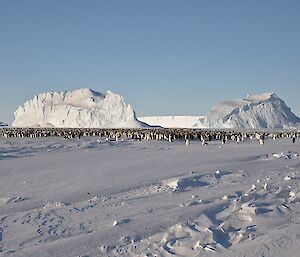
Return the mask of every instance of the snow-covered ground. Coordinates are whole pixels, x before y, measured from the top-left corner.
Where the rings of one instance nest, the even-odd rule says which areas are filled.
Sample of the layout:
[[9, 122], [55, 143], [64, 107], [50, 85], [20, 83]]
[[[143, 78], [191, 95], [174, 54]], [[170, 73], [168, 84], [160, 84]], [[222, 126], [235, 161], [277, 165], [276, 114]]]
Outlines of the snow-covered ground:
[[266, 140], [265, 145], [259, 145], [257, 141], [231, 142], [221, 146], [219, 142], [211, 142], [207, 145], [203, 145], [198, 141], [192, 141], [187, 147], [183, 141], [126, 141], [113, 142], [94, 137], [84, 137], [80, 139], [66, 140], [62, 138], [10, 139], [0, 138], [0, 256], [45, 256], [49, 257], [62, 256], [235, 256], [299, 256], [300, 244], [300, 140], [293, 144], [290, 139]]

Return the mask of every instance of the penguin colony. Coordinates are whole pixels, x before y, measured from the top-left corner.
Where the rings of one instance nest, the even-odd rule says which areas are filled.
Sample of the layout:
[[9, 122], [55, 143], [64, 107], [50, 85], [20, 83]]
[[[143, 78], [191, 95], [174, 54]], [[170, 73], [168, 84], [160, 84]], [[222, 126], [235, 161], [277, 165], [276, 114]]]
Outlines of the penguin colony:
[[104, 137], [109, 140], [113, 140], [118, 141], [122, 138], [137, 140], [166, 140], [170, 142], [177, 140], [185, 140], [186, 145], [189, 145], [190, 141], [196, 140], [200, 141], [205, 146], [209, 141], [213, 141], [217, 140], [224, 144], [229, 140], [239, 142], [243, 141], [248, 138], [251, 139], [257, 139], [260, 144], [264, 144], [265, 138], [271, 138], [275, 140], [279, 138], [291, 138], [293, 143], [295, 142], [296, 138], [300, 137], [300, 132], [298, 131], [277, 130], [271, 131], [250, 131], [218, 130], [188, 129], [168, 129], [164, 128], [142, 129], [101, 129], [79, 128], [68, 128], [70, 129], [62, 128], [0, 128], [0, 138], [22, 138], [29, 137], [27, 138], [46, 137], [63, 137], [67, 139], [78, 138], [80, 139], [83, 136], [93, 136]]

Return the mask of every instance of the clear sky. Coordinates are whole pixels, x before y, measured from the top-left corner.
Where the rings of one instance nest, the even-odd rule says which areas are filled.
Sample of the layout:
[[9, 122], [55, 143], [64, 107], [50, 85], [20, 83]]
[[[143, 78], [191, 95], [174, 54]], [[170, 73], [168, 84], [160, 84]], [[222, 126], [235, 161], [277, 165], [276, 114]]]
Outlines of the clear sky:
[[267, 91], [276, 92], [292, 109], [296, 114], [300, 116], [300, 0], [294, 0], [202, 0], [36, 0], [0, 0], [0, 120], [10, 123], [13, 119], [13, 111], [26, 100], [41, 92], [53, 91], [57, 90], [61, 91], [84, 87], [103, 92], [109, 89], [124, 96], [127, 102], [131, 104], [138, 115], [203, 115], [217, 102], [242, 97], [249, 93], [257, 93]]

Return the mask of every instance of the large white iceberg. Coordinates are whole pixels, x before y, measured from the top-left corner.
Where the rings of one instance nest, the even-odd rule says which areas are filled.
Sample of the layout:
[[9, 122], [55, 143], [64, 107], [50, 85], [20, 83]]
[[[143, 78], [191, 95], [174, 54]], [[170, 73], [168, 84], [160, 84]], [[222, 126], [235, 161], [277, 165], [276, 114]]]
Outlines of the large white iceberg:
[[289, 128], [295, 126], [300, 120], [285, 103], [284, 101], [277, 97], [275, 93], [262, 93], [264, 94], [249, 95], [242, 99], [221, 102], [214, 106], [208, 113], [204, 122], [205, 127], [212, 128]]
[[138, 128], [146, 126], [145, 124], [137, 120], [133, 108], [125, 102], [123, 97], [108, 90], [105, 94], [99, 93], [89, 89], [84, 88], [72, 91], [58, 92], [52, 92], [42, 93], [33, 97], [33, 99], [27, 101], [14, 112], [15, 118], [12, 124], [13, 127], [49, 127], [72, 128]]

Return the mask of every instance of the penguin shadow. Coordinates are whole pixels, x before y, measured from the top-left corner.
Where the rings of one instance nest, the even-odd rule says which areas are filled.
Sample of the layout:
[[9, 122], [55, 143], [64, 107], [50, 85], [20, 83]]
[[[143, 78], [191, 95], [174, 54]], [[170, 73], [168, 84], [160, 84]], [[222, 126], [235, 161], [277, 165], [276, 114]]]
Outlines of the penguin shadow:
[[216, 179], [221, 179], [223, 176], [230, 175], [233, 173], [227, 171], [218, 171], [217, 173], [216, 171], [214, 175]]
[[23, 198], [24, 197], [13, 197], [9, 199], [6, 201], [6, 204], [9, 204], [22, 202], [31, 199], [27, 197]]

